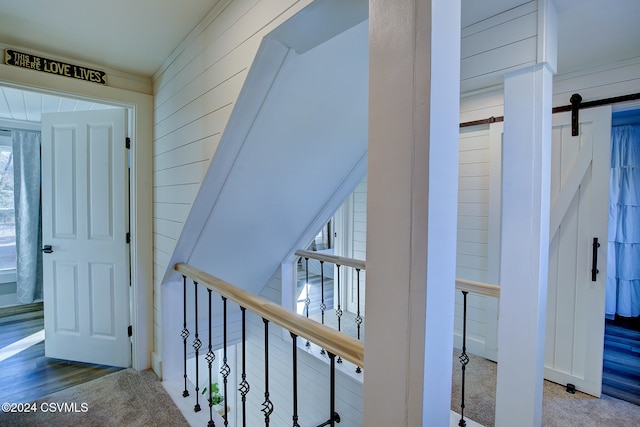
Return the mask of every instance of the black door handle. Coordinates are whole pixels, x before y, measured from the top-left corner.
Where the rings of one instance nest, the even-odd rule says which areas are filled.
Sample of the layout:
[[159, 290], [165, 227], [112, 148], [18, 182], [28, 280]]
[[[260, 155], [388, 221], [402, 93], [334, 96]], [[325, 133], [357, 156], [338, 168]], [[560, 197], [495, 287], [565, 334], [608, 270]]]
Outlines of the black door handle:
[[597, 265], [598, 249], [600, 246], [597, 236], [593, 238], [592, 255], [592, 267], [591, 271], [592, 275], [592, 280], [594, 283], [597, 279], [596, 277], [599, 272], [598, 268], [597, 270]]
[[45, 253], [51, 253], [53, 252], [52, 247], [51, 245], [44, 245], [41, 251]]

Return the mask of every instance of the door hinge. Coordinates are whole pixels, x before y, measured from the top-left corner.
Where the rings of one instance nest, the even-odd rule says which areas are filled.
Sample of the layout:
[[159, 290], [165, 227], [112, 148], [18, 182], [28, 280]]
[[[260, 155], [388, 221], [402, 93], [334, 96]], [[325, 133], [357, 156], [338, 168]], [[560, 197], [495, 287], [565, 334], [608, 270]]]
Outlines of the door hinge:
[[128, 328], [128, 337], [132, 337], [132, 325], [129, 325]]
[[129, 244], [131, 243], [131, 236], [130, 232], [127, 232], [126, 235], [126, 243]]
[[125, 140], [125, 144], [127, 149], [130, 149], [131, 147], [131, 141], [130, 137], [126, 137]]

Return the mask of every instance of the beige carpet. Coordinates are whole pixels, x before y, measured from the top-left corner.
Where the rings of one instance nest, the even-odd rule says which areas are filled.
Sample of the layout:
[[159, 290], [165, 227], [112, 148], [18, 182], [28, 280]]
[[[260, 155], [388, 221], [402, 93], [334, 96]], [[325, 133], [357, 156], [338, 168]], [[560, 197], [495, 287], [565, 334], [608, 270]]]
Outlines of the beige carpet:
[[[565, 387], [545, 380], [543, 396], [543, 416], [542, 425], [553, 427], [617, 427], [640, 426], [640, 406], [604, 395], [599, 399], [579, 392], [572, 394], [565, 391]], [[495, 395], [497, 364], [480, 357], [470, 355], [470, 361], [466, 368], [465, 415], [477, 422], [486, 426], [493, 426], [495, 422], [494, 416], [495, 410]], [[460, 353], [457, 349], [454, 354], [452, 402], [452, 410], [460, 413], [460, 393], [461, 371], [458, 359]]]
[[[0, 426], [81, 426], [94, 427], [124, 426], [131, 427], [154, 426], [171, 426], [180, 427], [189, 425], [162, 386], [157, 376], [151, 371], [138, 372], [131, 369], [126, 369], [80, 385], [55, 393], [35, 402], [36, 413], [0, 413]], [[51, 412], [59, 407], [70, 412]]]

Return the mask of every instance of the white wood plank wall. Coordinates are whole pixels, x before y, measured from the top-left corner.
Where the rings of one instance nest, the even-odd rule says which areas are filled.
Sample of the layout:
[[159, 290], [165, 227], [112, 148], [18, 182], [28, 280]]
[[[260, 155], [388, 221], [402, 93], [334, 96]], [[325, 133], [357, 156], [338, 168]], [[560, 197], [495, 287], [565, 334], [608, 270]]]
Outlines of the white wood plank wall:
[[234, 105], [260, 43], [265, 35], [309, 3], [311, 1], [249, 0], [221, 0], [167, 60], [164, 65], [153, 77], [154, 95], [154, 218], [154, 354], [161, 354], [161, 342], [160, 283], [183, 226]]
[[[457, 277], [480, 281], [487, 281], [489, 226], [489, 181], [491, 167], [490, 160], [490, 134], [488, 125], [484, 127], [461, 130], [459, 154], [459, 178], [460, 182], [458, 216], [457, 261]], [[353, 254], [348, 256], [360, 259], [366, 259], [366, 196], [367, 184], [366, 179], [352, 193], [353, 213], [353, 246]], [[484, 356], [484, 337], [486, 333], [485, 297], [470, 294], [468, 301], [468, 343], [470, 351]], [[455, 332], [458, 338], [456, 342], [460, 345], [462, 329], [462, 296], [458, 292], [456, 300]], [[355, 308], [355, 296], [356, 280], [354, 271], [352, 275], [350, 298], [350, 309]], [[361, 274], [361, 313], [364, 313], [366, 277]]]
[[[490, 203], [489, 195], [491, 166], [490, 137], [489, 125], [468, 128], [463, 128], [460, 133], [459, 148], [459, 173], [456, 277], [482, 282], [486, 282], [489, 263], [489, 225]], [[486, 297], [468, 294], [467, 348], [472, 353], [484, 355], [484, 346], [486, 331]], [[463, 319], [463, 298], [461, 292], [456, 292], [456, 302], [454, 328], [456, 346], [461, 347], [461, 342]]]
[[504, 73], [525, 66], [535, 64], [537, 56], [537, 1], [531, 1], [522, 5], [495, 16], [461, 29], [461, 89], [462, 93], [478, 87], [484, 87], [501, 83]]

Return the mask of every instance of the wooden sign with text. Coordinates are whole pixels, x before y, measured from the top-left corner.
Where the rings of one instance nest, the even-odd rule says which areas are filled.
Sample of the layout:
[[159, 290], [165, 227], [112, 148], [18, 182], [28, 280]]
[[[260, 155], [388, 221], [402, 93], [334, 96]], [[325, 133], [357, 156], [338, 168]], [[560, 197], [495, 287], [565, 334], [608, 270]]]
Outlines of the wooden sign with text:
[[11, 49], [5, 49], [5, 64], [34, 70], [73, 78], [105, 85], [106, 83], [106, 73], [102, 71], [92, 69], [78, 65], [68, 64], [63, 62], [16, 51]]

